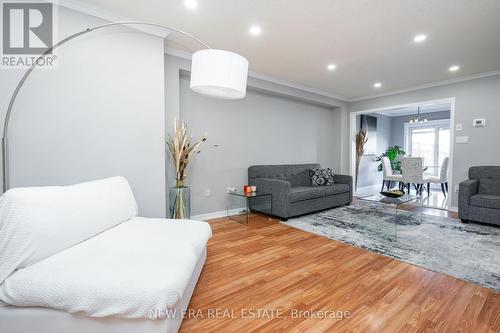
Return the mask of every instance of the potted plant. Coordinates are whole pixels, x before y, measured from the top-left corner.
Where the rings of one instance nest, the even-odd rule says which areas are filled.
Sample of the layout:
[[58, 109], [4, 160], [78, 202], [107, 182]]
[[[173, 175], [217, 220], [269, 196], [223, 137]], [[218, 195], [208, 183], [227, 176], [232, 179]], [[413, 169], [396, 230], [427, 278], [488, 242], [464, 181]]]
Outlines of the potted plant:
[[[395, 145], [395, 146], [390, 147], [381, 155], [377, 157], [376, 161], [381, 161], [383, 156], [384, 157], [388, 157], [390, 161], [392, 170], [399, 173], [401, 172], [401, 161], [400, 156], [403, 156], [407, 153], [399, 146]], [[383, 169], [382, 166], [382, 162], [378, 166], [378, 170], [380, 173]]]
[[207, 140], [206, 135], [195, 142], [189, 135], [186, 122], [175, 120], [175, 131], [173, 136], [169, 135], [166, 142], [176, 173], [176, 186], [169, 189], [170, 214], [170, 218], [175, 219], [186, 219], [190, 218], [190, 192], [189, 187], [185, 186], [184, 182], [187, 175], [187, 167], [192, 157], [200, 152], [198, 149], [201, 144]]

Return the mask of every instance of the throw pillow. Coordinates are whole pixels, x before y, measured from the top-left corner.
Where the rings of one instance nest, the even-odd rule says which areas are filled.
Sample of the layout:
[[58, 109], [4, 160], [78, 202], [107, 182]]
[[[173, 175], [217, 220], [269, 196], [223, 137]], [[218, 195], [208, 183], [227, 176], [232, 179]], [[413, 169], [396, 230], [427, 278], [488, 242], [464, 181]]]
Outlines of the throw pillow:
[[310, 170], [310, 174], [312, 186], [329, 186], [333, 185], [334, 181], [334, 173], [332, 169], [330, 168], [326, 168], [328, 169], [312, 169]]

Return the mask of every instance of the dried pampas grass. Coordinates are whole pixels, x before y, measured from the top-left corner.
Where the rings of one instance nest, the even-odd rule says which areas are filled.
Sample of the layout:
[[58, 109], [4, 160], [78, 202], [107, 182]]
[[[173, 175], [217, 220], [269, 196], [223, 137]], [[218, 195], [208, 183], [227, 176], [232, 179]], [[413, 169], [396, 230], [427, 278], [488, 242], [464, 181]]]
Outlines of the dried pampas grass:
[[355, 141], [356, 143], [356, 155], [355, 176], [355, 189], [357, 189], [358, 179], [359, 170], [360, 164], [361, 159], [364, 154], [364, 147], [368, 140], [367, 134], [367, 130], [365, 129], [361, 129], [356, 135]]
[[175, 120], [175, 132], [173, 136], [169, 135], [166, 142], [176, 171], [176, 182], [178, 187], [182, 187], [187, 174], [186, 170], [190, 160], [196, 154], [201, 153], [198, 149], [202, 143], [207, 140], [206, 133], [204, 137], [196, 141], [188, 134], [187, 123], [179, 120]]

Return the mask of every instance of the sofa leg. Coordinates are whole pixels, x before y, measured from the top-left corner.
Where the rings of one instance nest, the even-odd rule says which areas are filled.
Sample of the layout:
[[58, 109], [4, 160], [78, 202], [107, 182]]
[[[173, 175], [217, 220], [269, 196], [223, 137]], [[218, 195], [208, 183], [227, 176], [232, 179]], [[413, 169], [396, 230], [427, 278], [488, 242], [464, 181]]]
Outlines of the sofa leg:
[[464, 223], [469, 223], [469, 220], [463, 219], [461, 219], [461, 222]]
[[288, 218], [281, 218], [281, 221], [285, 222], [288, 221]]
[[381, 192], [384, 191], [385, 181], [386, 180], [383, 180], [382, 185]]

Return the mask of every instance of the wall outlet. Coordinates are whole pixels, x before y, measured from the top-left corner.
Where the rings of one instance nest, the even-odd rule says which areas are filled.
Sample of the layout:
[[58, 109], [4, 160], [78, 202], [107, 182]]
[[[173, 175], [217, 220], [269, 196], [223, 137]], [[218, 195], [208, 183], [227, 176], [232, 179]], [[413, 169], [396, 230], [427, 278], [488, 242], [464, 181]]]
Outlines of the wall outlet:
[[468, 144], [469, 142], [469, 137], [467, 136], [457, 136], [456, 139], [456, 144]]
[[237, 192], [237, 189], [236, 188], [228, 187], [227, 189], [227, 193], [232, 193]]
[[455, 192], [459, 192], [459, 186], [457, 186], [459, 185], [455, 186]]
[[208, 197], [212, 194], [211, 193], [210, 189], [205, 189], [205, 196]]
[[459, 124], [456, 124], [456, 131], [462, 131], [463, 129], [463, 125], [461, 123], [457, 123]]

